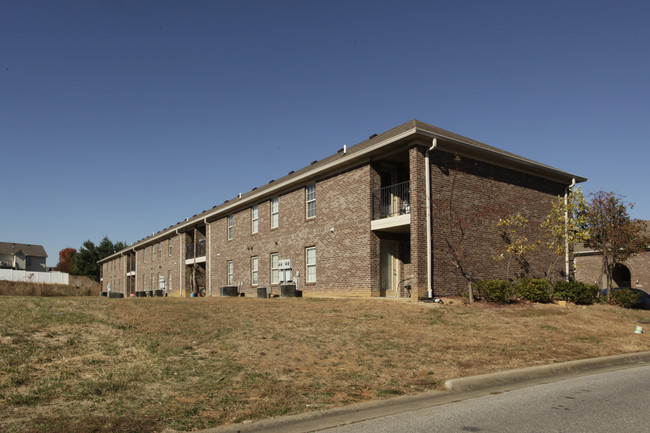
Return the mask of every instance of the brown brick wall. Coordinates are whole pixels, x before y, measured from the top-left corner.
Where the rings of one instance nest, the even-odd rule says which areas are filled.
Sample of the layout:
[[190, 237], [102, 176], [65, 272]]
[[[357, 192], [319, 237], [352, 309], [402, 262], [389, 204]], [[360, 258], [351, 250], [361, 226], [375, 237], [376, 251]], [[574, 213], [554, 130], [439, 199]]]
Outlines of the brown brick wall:
[[[575, 258], [575, 271], [577, 280], [589, 284], [595, 284], [602, 288], [605, 288], [605, 282], [601, 279], [602, 261], [602, 256], [598, 254], [579, 256]], [[634, 256], [622, 264], [629, 268], [631, 279], [631, 287], [646, 291], [650, 294], [650, 250]]]
[[[316, 181], [316, 218], [306, 219], [305, 185], [279, 196], [279, 228], [270, 229], [270, 199], [258, 203], [259, 228], [257, 234], [251, 234], [251, 207], [246, 208], [233, 214], [234, 222], [234, 240], [227, 240], [227, 217], [210, 223], [210, 270], [213, 294], [219, 294], [219, 288], [227, 283], [227, 261], [233, 260], [235, 285], [241, 282], [243, 291], [248, 296], [257, 296], [257, 287], [271, 287], [270, 253], [278, 253], [280, 260], [292, 259], [294, 277], [299, 272], [299, 288], [303, 290], [303, 296], [370, 296], [372, 281], [371, 275], [372, 263], [370, 255], [372, 241], [370, 227], [370, 190], [371, 172], [369, 163], [331, 177]], [[305, 248], [316, 246], [317, 279], [316, 283], [306, 283]], [[251, 285], [251, 259], [255, 255], [258, 259], [258, 286]], [[279, 285], [273, 285], [273, 294], [279, 294]]]
[[[137, 291], [152, 290], [151, 285], [151, 275], [153, 274], [156, 282], [153, 290], [158, 289], [158, 272], [164, 276], [168, 289], [169, 287], [168, 274], [171, 269], [172, 275], [171, 290], [168, 290], [168, 296], [180, 296], [181, 292], [179, 272], [180, 274], [180, 264], [184, 258], [184, 251], [181, 251], [180, 244], [180, 236], [174, 236], [172, 239], [172, 253], [170, 257], [168, 250], [168, 237], [143, 249], [136, 250], [136, 287]], [[160, 244], [160, 257], [157, 251]], [[154, 255], [152, 255], [152, 246]], [[145, 278], [143, 282], [143, 274]]]
[[[556, 182], [502, 168], [466, 157], [455, 158], [452, 154], [437, 150], [433, 152], [431, 174], [433, 205], [434, 291], [437, 296], [466, 293], [468, 284], [454, 264], [447, 245], [447, 240], [457, 246], [461, 237], [457, 226], [452, 225], [462, 220], [466, 235], [458, 250], [468, 271], [477, 279], [498, 278], [513, 278], [525, 274], [535, 277], [542, 277], [553, 257], [547, 247], [541, 246], [530, 255], [530, 266], [528, 272], [516, 263], [511, 263], [509, 276], [505, 274], [506, 262], [497, 262], [494, 257], [506, 247], [501, 235], [501, 231], [496, 225], [499, 218], [518, 212], [529, 220], [525, 234], [530, 239], [542, 239], [540, 224], [548, 213], [551, 199], [564, 193], [564, 186]], [[560, 260], [554, 267], [553, 279], [560, 279], [564, 261]]]

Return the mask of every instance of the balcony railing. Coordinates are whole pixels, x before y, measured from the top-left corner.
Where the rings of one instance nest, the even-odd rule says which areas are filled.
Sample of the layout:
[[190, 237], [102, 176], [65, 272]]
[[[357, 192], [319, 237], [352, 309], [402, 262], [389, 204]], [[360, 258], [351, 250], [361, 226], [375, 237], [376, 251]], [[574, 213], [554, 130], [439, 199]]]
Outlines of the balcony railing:
[[372, 192], [372, 220], [402, 215], [410, 213], [410, 194], [409, 181], [404, 182], [377, 189]]
[[205, 239], [201, 239], [195, 244], [191, 244], [186, 246], [186, 259], [192, 259], [195, 257], [194, 253], [196, 251], [196, 255], [197, 258], [206, 256], [206, 244]]

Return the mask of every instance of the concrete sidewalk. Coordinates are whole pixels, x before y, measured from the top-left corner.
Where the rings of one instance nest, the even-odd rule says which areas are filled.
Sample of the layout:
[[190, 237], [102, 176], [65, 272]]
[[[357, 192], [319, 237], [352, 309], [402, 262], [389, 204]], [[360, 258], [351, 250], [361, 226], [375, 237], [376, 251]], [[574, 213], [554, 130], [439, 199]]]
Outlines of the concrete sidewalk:
[[390, 399], [365, 402], [328, 410], [267, 419], [254, 422], [228, 425], [200, 431], [204, 433], [251, 433], [255, 432], [278, 433], [300, 433], [311, 432], [385, 416], [477, 397], [497, 392], [502, 392], [541, 383], [557, 381], [573, 377], [650, 364], [650, 352], [636, 353], [565, 362], [477, 376], [449, 380], [444, 383], [450, 391], [431, 391], [410, 396], [403, 396]]

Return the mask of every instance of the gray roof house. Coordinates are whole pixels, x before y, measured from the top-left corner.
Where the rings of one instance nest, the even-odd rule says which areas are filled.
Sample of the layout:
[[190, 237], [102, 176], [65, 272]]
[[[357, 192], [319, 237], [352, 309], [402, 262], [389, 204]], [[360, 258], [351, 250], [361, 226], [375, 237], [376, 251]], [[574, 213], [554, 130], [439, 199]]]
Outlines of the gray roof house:
[[46, 272], [46, 261], [47, 255], [43, 246], [27, 244], [4, 242], [0, 242], [0, 268], [4, 268], [40, 272]]

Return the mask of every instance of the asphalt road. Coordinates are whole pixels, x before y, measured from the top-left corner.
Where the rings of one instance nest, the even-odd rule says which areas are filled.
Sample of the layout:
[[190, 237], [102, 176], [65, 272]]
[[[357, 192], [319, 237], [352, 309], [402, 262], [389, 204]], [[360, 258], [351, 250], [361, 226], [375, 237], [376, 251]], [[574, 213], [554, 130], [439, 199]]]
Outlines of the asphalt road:
[[650, 432], [650, 366], [639, 367], [596, 374], [504, 392], [372, 419], [343, 426], [318, 431], [330, 433], [437, 432], [569, 432], [573, 433], [588, 432], [592, 433], [607, 432]]

